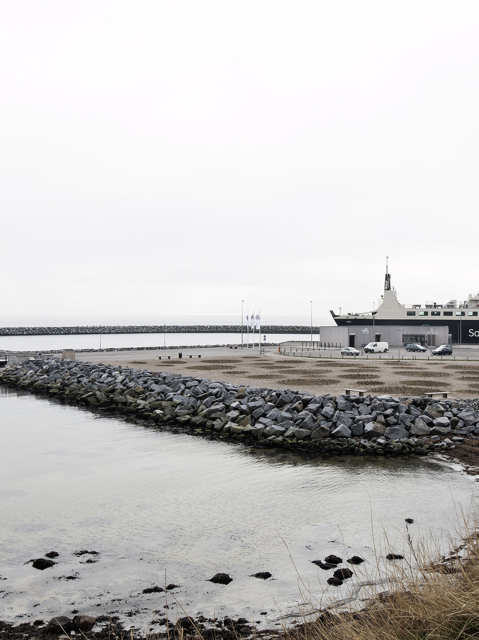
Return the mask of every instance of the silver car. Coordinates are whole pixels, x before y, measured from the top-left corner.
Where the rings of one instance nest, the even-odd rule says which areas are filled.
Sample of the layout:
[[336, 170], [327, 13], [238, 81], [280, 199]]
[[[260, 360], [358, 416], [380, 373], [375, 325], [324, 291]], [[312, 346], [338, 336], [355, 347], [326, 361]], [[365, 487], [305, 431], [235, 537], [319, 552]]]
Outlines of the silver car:
[[341, 349], [341, 355], [359, 356], [360, 354], [360, 352], [356, 349], [352, 347], [345, 347]]

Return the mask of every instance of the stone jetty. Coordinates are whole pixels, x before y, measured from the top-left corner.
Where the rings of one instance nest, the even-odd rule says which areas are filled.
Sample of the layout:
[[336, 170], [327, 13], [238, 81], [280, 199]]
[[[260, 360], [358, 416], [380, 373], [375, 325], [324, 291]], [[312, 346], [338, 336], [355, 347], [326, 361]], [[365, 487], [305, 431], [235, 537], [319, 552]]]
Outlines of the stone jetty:
[[116, 366], [44, 357], [7, 367], [0, 374], [0, 384], [48, 396], [59, 401], [86, 406], [92, 410], [121, 416], [159, 429], [236, 442], [255, 447], [273, 447], [327, 455], [345, 454], [364, 455], [419, 455], [450, 450], [465, 439], [479, 435], [479, 411], [474, 401], [443, 400], [439, 402], [423, 397], [366, 396], [362, 397], [324, 395], [320, 396], [289, 389], [276, 390], [231, 384], [166, 372], [151, 372]]
[[[246, 334], [246, 326], [236, 325], [170, 325], [112, 326], [94, 325], [96, 326], [32, 327], [0, 327], [0, 336], [61, 335], [138, 334], [152, 333], [156, 334], [171, 333], [242, 333]], [[315, 327], [296, 325], [292, 326], [278, 325], [262, 325], [261, 334], [301, 334], [310, 335], [311, 331], [317, 335], [320, 327]]]

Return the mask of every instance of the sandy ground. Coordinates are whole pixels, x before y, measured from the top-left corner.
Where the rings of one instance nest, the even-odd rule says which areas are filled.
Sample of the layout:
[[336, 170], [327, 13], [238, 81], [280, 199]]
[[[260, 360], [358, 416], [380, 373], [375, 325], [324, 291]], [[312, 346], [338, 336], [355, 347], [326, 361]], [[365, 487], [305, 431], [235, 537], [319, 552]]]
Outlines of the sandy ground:
[[184, 376], [200, 376], [211, 380], [276, 389], [288, 388], [322, 395], [329, 393], [336, 395], [343, 393], [346, 388], [363, 390], [374, 395], [388, 394], [400, 396], [419, 395], [432, 391], [449, 391], [452, 398], [464, 398], [479, 397], [479, 361], [409, 359], [399, 360], [394, 358], [361, 360], [336, 357], [309, 358], [284, 356], [271, 349], [262, 354], [217, 348], [205, 349], [182, 349], [183, 358], [179, 360], [177, 351], [130, 351], [77, 353], [77, 359], [96, 363], [100, 362], [153, 371], [164, 371], [180, 373]]

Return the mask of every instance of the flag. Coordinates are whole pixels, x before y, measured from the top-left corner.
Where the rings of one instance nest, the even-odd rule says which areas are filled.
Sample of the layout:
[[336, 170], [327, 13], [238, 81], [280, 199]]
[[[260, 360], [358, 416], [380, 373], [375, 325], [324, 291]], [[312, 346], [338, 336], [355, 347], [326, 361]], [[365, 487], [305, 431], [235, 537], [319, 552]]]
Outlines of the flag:
[[250, 328], [253, 329], [255, 328], [255, 313], [253, 310], [253, 313], [250, 318]]
[[260, 331], [260, 314], [259, 312], [256, 316], [256, 330]]

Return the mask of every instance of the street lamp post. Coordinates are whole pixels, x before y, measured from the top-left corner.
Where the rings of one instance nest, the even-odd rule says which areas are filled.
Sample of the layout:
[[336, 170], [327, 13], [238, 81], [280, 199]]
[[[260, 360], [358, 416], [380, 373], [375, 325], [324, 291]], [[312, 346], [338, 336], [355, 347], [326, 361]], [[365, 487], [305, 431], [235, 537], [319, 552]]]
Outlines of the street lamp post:
[[312, 320], [313, 308], [313, 304], [311, 300], [310, 302], [310, 308], [311, 314], [310, 318], [311, 334], [311, 348], [313, 348], [313, 325]]
[[398, 360], [400, 360], [400, 354], [401, 336], [402, 328], [398, 328]]
[[243, 349], [243, 319], [244, 301], [246, 300], [242, 300], [241, 320], [241, 349]]

